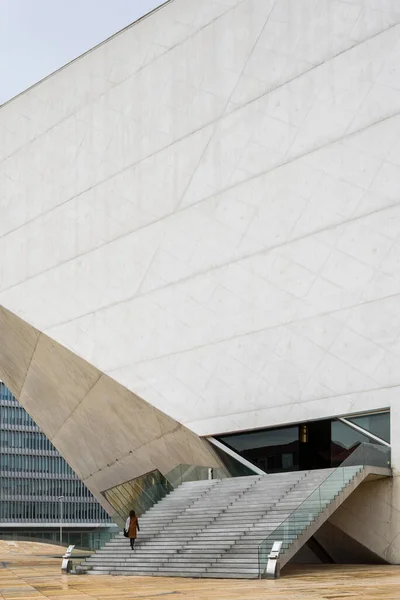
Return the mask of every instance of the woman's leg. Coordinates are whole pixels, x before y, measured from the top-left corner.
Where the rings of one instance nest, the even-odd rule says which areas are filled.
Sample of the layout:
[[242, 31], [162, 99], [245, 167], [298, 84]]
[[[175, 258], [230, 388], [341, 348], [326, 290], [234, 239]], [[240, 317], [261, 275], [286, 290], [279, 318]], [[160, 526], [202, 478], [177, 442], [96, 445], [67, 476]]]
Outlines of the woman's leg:
[[130, 538], [130, 545], [132, 550], [134, 549], [135, 539], [136, 538]]

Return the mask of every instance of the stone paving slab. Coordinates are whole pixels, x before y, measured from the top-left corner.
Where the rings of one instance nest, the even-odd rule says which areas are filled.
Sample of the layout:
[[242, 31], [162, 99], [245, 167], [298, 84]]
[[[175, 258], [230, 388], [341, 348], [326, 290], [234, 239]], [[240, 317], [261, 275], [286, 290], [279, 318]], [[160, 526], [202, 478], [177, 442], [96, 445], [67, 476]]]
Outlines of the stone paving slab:
[[[0, 600], [34, 600], [38, 598], [52, 600], [123, 600], [175, 598], [181, 600], [351, 600], [362, 598], [364, 600], [400, 600], [400, 566], [378, 565], [380, 566], [362, 565], [288, 566], [283, 572], [283, 576], [279, 581], [255, 580], [212, 580], [168, 578], [95, 576], [68, 576], [60, 574], [60, 560], [40, 555], [48, 553], [48, 546], [44, 545], [43, 552], [38, 548], [27, 547], [24, 552], [5, 553], [3, 543], [0, 552]], [[34, 548], [36, 555], [30, 554]]]

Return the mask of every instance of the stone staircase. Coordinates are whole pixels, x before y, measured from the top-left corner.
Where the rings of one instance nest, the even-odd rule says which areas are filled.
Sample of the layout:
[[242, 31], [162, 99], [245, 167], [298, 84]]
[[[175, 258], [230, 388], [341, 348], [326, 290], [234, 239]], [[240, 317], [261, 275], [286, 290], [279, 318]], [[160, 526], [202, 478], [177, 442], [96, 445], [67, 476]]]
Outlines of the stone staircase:
[[[330, 490], [321, 510], [314, 511], [308, 506], [302, 519], [300, 506], [334, 470], [328, 469], [253, 476], [218, 480], [184, 483], [140, 517], [140, 532], [133, 552], [129, 546], [129, 541], [120, 532], [101, 549], [89, 557], [77, 568], [77, 572], [94, 574], [172, 576], [227, 578], [259, 578], [259, 545], [269, 536], [268, 542], [264, 544], [267, 552], [275, 539], [281, 539], [283, 530], [276, 529], [285, 521], [285, 540], [282, 559], [284, 565], [295, 552], [300, 538], [304, 544], [314, 532], [313, 524], [325, 521], [331, 513], [328, 508], [340, 497], [342, 502], [346, 496], [346, 489], [356, 477], [361, 482], [367, 474], [364, 467], [349, 467], [345, 481], [328, 480], [323, 489]], [[297, 515], [296, 527], [292, 529], [290, 521], [287, 528], [285, 520], [295, 511]]]

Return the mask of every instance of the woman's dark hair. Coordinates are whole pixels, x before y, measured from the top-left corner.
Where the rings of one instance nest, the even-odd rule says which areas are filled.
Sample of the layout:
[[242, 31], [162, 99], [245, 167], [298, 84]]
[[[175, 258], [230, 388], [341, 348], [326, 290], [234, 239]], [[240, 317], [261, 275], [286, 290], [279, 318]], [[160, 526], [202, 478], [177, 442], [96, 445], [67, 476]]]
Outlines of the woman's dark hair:
[[135, 510], [130, 510], [129, 516], [131, 517], [135, 517], [136, 515]]

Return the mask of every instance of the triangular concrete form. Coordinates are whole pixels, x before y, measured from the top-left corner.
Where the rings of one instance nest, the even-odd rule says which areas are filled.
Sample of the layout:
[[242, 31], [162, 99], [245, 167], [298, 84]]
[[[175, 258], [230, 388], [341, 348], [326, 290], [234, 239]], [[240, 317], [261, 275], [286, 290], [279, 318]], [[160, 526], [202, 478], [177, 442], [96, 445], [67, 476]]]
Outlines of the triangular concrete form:
[[156, 469], [165, 474], [180, 464], [190, 464], [209, 467], [220, 467], [221, 463], [208, 443], [80, 358], [5, 309], [0, 307], [0, 339], [5, 340], [0, 346], [0, 376], [51, 441], [106, 509], [113, 511], [100, 492], [108, 488]]

